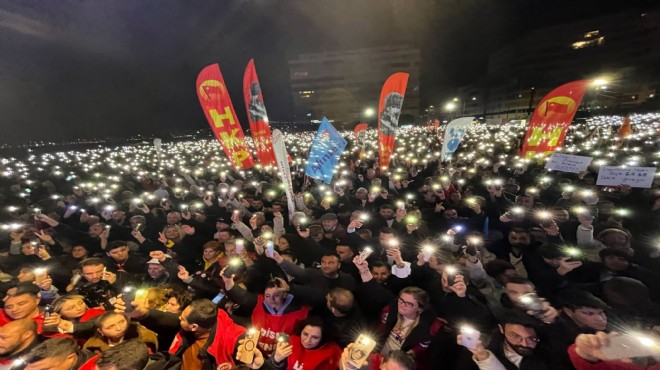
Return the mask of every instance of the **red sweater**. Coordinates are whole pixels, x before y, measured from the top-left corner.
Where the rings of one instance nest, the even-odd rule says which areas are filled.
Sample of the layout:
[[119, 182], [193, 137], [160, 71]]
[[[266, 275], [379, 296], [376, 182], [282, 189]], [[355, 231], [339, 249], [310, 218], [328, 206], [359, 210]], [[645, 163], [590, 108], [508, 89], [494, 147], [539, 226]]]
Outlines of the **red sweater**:
[[327, 370], [334, 370], [338, 368], [340, 359], [342, 352], [341, 348], [336, 344], [332, 342], [326, 343], [317, 349], [311, 350], [305, 349], [302, 345], [300, 336], [290, 336], [290, 342], [292, 346], [292, 353], [287, 359], [287, 370], [304, 369]]
[[258, 343], [258, 347], [264, 355], [266, 357], [273, 352], [276, 344], [276, 334], [281, 332], [289, 334], [293, 332], [296, 325], [301, 321], [306, 319], [312, 307], [304, 306], [298, 310], [278, 315], [273, 315], [267, 312], [264, 306], [264, 296], [259, 294], [256, 306], [252, 314], [251, 319], [253, 326], [260, 329], [261, 333]]

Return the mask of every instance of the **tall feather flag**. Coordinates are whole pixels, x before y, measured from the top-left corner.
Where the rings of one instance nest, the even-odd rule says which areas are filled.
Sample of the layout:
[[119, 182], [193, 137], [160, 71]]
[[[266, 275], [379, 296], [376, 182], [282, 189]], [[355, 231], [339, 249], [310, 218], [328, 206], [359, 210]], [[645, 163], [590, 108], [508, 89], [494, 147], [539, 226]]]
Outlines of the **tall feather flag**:
[[334, 170], [347, 144], [347, 142], [328, 120], [325, 116], [320, 125], [311, 147], [305, 173], [309, 177], [323, 180], [326, 184], [330, 184], [334, 175]]
[[633, 131], [632, 128], [630, 118], [630, 114], [628, 114], [624, 119], [622, 124], [618, 131], [617, 132], [617, 136], [622, 139], [626, 138], [631, 135]]
[[526, 158], [533, 158], [539, 154], [546, 155], [552, 153], [563, 144], [568, 129], [579, 106], [587, 88], [591, 82], [587, 80], [578, 80], [559, 86], [544, 97], [536, 107], [532, 117], [522, 146], [521, 155]]
[[296, 209], [295, 206], [293, 190], [293, 184], [288, 160], [288, 156], [285, 145], [284, 136], [280, 130], [275, 129], [273, 132], [272, 143], [273, 141], [273, 148], [277, 163], [277, 166], [280, 178], [285, 188], [285, 193], [287, 197], [287, 202], [289, 218], [291, 220]]
[[458, 147], [469, 127], [472, 123], [474, 119], [471, 117], [463, 117], [451, 121], [446, 127], [445, 130], [441, 155], [441, 162], [451, 158]]
[[381, 91], [379, 103], [378, 117], [379, 163], [381, 169], [385, 169], [389, 167], [391, 156], [394, 150], [396, 132], [406, 89], [409, 75], [408, 73], [398, 72], [391, 75], [385, 82]]
[[253, 58], [251, 59], [246, 68], [243, 81], [243, 89], [246, 108], [251, 133], [257, 157], [262, 165], [270, 165], [275, 166], [276, 162], [272, 144], [272, 137], [267, 114], [260, 85], [257, 76]]
[[214, 134], [223, 147], [226, 155], [233, 166], [239, 169], [248, 169], [254, 166], [254, 161], [249, 148], [245, 140], [244, 134], [235, 112], [218, 64], [213, 64], [204, 68], [199, 74], [196, 83], [198, 97], [205, 115]]

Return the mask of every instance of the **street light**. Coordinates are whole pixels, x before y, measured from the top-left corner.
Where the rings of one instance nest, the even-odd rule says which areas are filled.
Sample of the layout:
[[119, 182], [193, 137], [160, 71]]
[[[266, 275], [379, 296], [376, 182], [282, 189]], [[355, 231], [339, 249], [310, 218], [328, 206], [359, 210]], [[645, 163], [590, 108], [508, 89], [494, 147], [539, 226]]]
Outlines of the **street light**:
[[445, 110], [451, 112], [456, 109], [456, 104], [453, 102], [448, 102], [445, 106]]
[[365, 109], [363, 113], [365, 117], [370, 118], [374, 116], [375, 116], [375, 109], [371, 107], [369, 107]]

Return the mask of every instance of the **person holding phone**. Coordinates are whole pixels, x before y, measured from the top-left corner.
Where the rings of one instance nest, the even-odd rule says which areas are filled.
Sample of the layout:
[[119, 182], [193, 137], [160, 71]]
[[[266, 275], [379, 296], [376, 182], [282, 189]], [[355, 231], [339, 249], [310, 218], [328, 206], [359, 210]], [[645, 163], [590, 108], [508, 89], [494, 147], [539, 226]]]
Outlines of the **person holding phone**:
[[539, 370], [564, 369], [558, 365], [555, 359], [548, 355], [545, 347], [538, 334], [538, 323], [532, 318], [524, 314], [512, 311], [505, 314], [500, 320], [497, 331], [491, 338], [490, 343], [486, 346], [481, 339], [477, 340], [475, 347], [467, 346], [462, 334], [457, 337], [457, 343], [470, 351], [473, 355], [472, 359], [476, 363], [480, 370], [529, 369]]
[[631, 358], [624, 357], [628, 351], [628, 356], [632, 357], [630, 351], [620, 350], [617, 351], [617, 343], [627, 346], [633, 345], [636, 352], [645, 350], [644, 345], [634, 338], [625, 338], [622, 334], [613, 332], [611, 333], [597, 332], [593, 334], [582, 334], [577, 337], [574, 343], [567, 349], [573, 366], [578, 370], [598, 370], [602, 369], [615, 370], [652, 370], [658, 368], [658, 364], [651, 356], [657, 357], [660, 354], [657, 343], [646, 348], [646, 352], [647, 358], [642, 357], [640, 353], [635, 356], [635, 361]]
[[266, 356], [270, 355], [275, 349], [277, 339], [270, 333], [293, 333], [295, 326], [307, 317], [311, 308], [310, 306], [300, 305], [289, 292], [289, 284], [281, 278], [275, 278], [268, 281], [263, 294], [254, 294], [234, 283], [234, 274], [228, 277], [223, 274], [226, 293], [230, 300], [240, 305], [243, 310], [251, 313], [251, 322], [254, 327], [261, 329], [261, 334], [257, 345], [260, 351]]
[[359, 269], [363, 283], [359, 298], [362, 306], [367, 307], [367, 301], [369, 306], [382, 307], [378, 320], [378, 343], [384, 343], [379, 353], [386, 356], [390, 352], [401, 350], [413, 354], [419, 370], [431, 369], [431, 355], [428, 350], [432, 340], [445, 326], [444, 322], [438, 318], [432, 307], [427, 291], [415, 286], [409, 286], [401, 290], [398, 295], [393, 295], [373, 278], [366, 261], [360, 261], [355, 257], [354, 262]]
[[[275, 352], [269, 357], [267, 361], [269, 365], [278, 370], [283, 369], [290, 370], [306, 368], [320, 370], [335, 370], [338, 366], [342, 351], [336, 343], [328, 341], [323, 319], [316, 317], [310, 317], [300, 323], [295, 335], [278, 337], [282, 339], [277, 341]], [[283, 341], [286, 339], [290, 340], [287, 342]]]
[[84, 301], [84, 297], [79, 295], [71, 294], [59, 298], [51, 305], [52, 311], [49, 317], [44, 318], [44, 332], [84, 333], [94, 330], [94, 323], [90, 320], [106, 312], [101, 308], [89, 308]]

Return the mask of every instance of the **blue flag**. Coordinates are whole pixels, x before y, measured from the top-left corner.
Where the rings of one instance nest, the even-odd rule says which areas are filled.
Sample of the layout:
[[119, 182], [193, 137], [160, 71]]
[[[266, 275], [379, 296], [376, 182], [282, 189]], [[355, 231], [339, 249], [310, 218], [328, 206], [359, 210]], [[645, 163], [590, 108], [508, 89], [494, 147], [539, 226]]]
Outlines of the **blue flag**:
[[325, 117], [324, 117], [317, 132], [316, 136], [311, 147], [306, 169], [306, 175], [313, 178], [323, 180], [326, 184], [330, 184], [334, 175], [333, 171], [338, 162], [341, 155], [347, 144], [346, 141]]

